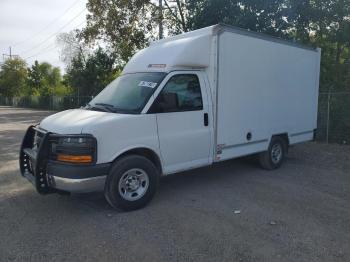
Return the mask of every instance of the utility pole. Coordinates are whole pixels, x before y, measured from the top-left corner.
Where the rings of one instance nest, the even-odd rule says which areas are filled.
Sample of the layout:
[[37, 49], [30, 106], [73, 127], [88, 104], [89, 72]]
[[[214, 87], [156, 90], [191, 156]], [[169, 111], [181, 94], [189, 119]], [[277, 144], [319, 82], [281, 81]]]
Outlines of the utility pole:
[[163, 0], [159, 0], [159, 39], [162, 39], [163, 37], [163, 2], [162, 4]]
[[12, 49], [10, 45], [9, 50], [9, 54], [3, 54], [3, 61], [7, 60], [6, 59], [7, 56], [10, 60], [14, 57], [18, 57], [18, 55], [13, 55], [12, 53]]

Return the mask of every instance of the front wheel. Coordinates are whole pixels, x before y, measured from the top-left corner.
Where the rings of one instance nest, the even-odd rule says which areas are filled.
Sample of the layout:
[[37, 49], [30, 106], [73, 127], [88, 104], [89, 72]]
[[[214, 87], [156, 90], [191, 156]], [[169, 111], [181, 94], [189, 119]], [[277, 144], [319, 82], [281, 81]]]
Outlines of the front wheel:
[[286, 152], [287, 152], [287, 145], [284, 139], [280, 137], [272, 137], [268, 150], [259, 154], [259, 161], [262, 168], [269, 170], [271, 170], [279, 168], [284, 160]]
[[126, 211], [138, 209], [144, 207], [153, 197], [157, 189], [159, 178], [159, 172], [158, 170], [151, 161], [144, 157], [136, 155], [129, 155], [118, 160], [112, 167], [106, 181], [105, 190], [105, 195], [106, 199], [111, 206], [115, 208], [124, 210]]

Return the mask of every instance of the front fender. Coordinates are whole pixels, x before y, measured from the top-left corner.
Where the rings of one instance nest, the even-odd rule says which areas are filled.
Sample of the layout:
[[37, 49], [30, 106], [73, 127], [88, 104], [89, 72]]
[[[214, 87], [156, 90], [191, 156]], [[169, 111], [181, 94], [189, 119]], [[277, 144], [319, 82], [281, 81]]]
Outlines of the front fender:
[[142, 114], [138, 115], [124, 115], [116, 119], [111, 118], [97, 123], [94, 125], [90, 125], [84, 128], [84, 133], [92, 134], [97, 140], [97, 163], [100, 164], [113, 162], [117, 157], [126, 152], [138, 148], [145, 148], [151, 150], [160, 156], [160, 153], [157, 127], [156, 116], [152, 114]]

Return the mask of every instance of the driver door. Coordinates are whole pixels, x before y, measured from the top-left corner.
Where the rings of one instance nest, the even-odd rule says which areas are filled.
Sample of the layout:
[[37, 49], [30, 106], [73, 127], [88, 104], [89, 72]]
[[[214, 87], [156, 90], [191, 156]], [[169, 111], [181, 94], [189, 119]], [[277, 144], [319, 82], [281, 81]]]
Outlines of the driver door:
[[200, 72], [194, 71], [181, 71], [169, 73], [168, 80], [158, 94], [151, 107], [148, 112], [156, 114], [159, 141], [164, 173], [168, 174], [209, 164], [210, 142], [210, 130], [208, 120], [208, 99], [205, 87], [205, 83]]

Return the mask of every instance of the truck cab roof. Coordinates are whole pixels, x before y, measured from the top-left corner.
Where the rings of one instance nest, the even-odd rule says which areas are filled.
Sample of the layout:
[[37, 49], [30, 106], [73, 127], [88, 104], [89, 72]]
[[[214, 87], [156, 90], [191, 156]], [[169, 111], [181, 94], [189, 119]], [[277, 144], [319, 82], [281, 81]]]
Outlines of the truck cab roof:
[[182, 69], [205, 68], [209, 66], [210, 62], [210, 53], [212, 37], [215, 26], [211, 26], [206, 28], [161, 40], [152, 42], [150, 46], [142, 50], [135, 54], [125, 67], [122, 73], [149, 72], [155, 71], [160, 72], [168, 72], [177, 69]]

